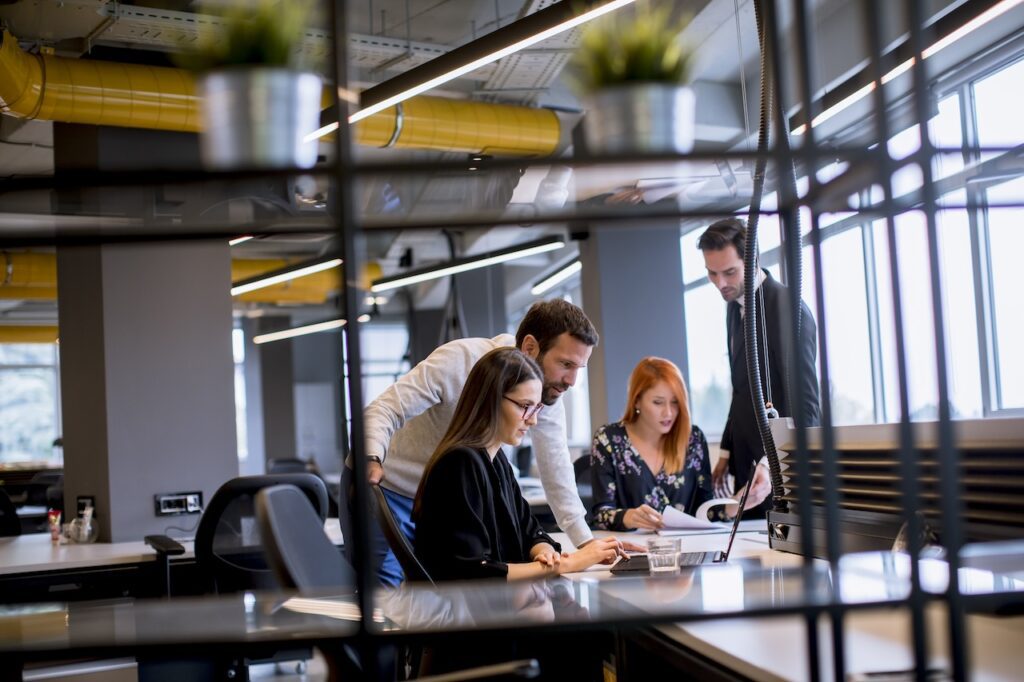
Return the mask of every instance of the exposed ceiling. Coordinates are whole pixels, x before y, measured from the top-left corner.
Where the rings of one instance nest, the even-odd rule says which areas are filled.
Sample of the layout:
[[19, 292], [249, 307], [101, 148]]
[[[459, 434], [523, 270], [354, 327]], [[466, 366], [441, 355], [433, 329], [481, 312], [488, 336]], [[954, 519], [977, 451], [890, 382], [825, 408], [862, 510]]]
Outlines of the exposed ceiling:
[[[540, 168], [491, 173], [472, 182], [447, 176], [381, 178], [361, 185], [361, 208], [371, 214], [384, 192], [398, 193], [405, 212], [455, 214], [469, 204], [500, 213], [523, 211], [550, 199], [540, 188], [565, 187], [579, 199], [627, 186], [646, 187], [655, 196], [677, 195], [685, 206], [736, 195], [750, 180], [743, 166], [704, 163], [570, 173]], [[195, 40], [204, 5], [188, 0], [142, 0], [127, 3], [108, 0], [8, 0], [0, 6], [0, 21], [28, 48], [45, 48], [70, 57], [119, 59], [156, 63]], [[349, 51], [358, 84], [373, 85], [551, 4], [550, 0], [367, 0], [349, 3]], [[756, 125], [757, 41], [751, 0], [692, 0], [674, 3], [674, 10], [694, 17], [682, 37], [696, 52], [693, 76], [698, 97], [697, 145], [706, 148], [732, 148], [751, 138]], [[579, 36], [573, 30], [444, 86], [450, 96], [579, 110], [579, 104], [559, 77]], [[0, 166], [5, 176], [53, 173], [53, 129], [49, 122], [17, 120], [0, 116]], [[367, 257], [379, 262], [385, 273], [393, 272], [410, 248], [416, 265], [448, 259], [448, 242], [438, 233], [371, 234], [366, 245]], [[239, 257], [297, 257], [320, 254], [328, 247], [323, 236], [289, 235], [250, 241], [235, 248]], [[532, 227], [519, 230], [472, 230], [461, 235], [462, 253], [485, 251], [534, 237], [544, 230]], [[507, 276], [511, 308], [528, 299], [529, 281], [566, 255], [558, 253], [508, 266], [534, 274]], [[389, 161], [407, 158], [459, 158], [456, 154], [359, 148], [355, 152], [362, 159]], [[6, 225], [50, 208], [37, 197], [20, 206], [8, 198], [0, 207], [0, 219]], [[325, 17], [319, 17], [307, 34], [305, 50], [313, 58], [326, 58], [330, 39]], [[45, 303], [20, 306], [2, 302], [0, 320], [45, 318]], [[421, 305], [439, 305], [446, 292], [443, 284], [423, 285], [416, 295]], [[849, 0], [817, 0], [816, 17], [826, 19], [850, 4]], [[821, 71], [841, 76], [844, 60], [832, 65], [823, 55]], [[303, 193], [310, 201], [322, 188], [314, 187]], [[211, 0], [205, 7], [228, 2]]]

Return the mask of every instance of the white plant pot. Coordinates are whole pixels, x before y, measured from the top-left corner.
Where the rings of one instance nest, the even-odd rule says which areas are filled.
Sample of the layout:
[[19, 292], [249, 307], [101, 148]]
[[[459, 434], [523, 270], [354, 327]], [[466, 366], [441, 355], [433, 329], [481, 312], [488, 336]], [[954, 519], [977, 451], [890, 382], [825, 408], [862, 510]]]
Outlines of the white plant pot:
[[668, 152], [686, 153], [692, 150], [694, 142], [695, 114], [695, 98], [692, 90], [688, 87], [658, 83], [642, 83], [607, 88], [586, 96], [583, 101], [586, 112], [584, 123], [585, 138], [590, 153], [645, 153]]
[[305, 141], [306, 136], [320, 127], [321, 79], [315, 74], [282, 68], [260, 67], [236, 67], [210, 72], [199, 78], [198, 83], [202, 114], [201, 157], [205, 167], [216, 170], [248, 168], [309, 168], [315, 165], [319, 146], [316, 141]]

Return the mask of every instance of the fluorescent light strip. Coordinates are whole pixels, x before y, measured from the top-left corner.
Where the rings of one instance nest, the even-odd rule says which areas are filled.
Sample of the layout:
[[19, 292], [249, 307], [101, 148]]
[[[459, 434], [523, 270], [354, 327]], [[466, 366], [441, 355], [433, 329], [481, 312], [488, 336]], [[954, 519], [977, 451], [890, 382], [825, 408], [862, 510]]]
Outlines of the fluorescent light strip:
[[337, 329], [342, 327], [346, 324], [346, 320], [342, 319], [337, 319], [324, 322], [307, 325], [265, 334], [253, 336], [253, 344], [262, 344], [286, 339], [304, 335]]
[[229, 246], [234, 246], [245, 242], [253, 239], [255, 237], [252, 235], [243, 235], [245, 236], [240, 236], [228, 241]]
[[[922, 52], [923, 57], [927, 59], [974, 31], [1024, 2], [1024, 0], [1006, 0], [990, 8], [951, 33], [937, 41]], [[812, 123], [816, 127], [835, 116], [875, 90], [875, 82], [871, 82], [824, 111], [814, 118]], [[915, 62], [915, 58], [909, 58], [882, 76], [882, 83], [886, 84], [911, 69]], [[806, 123], [794, 128], [791, 134], [797, 136], [805, 134], [807, 129]]]
[[[627, 5], [631, 4], [636, 0], [613, 0], [607, 3], [526, 38], [431, 79], [351, 114], [348, 120], [351, 124], [384, 110], [398, 103], [439, 86], [445, 83], [530, 46], [578, 26]], [[310, 142], [337, 130], [340, 123], [335, 122], [324, 126], [305, 137], [304, 142]], [[561, 0], [566, 3], [571, 0]]]
[[539, 282], [531, 288], [531, 294], [535, 296], [542, 295], [557, 285], [571, 277], [573, 275], [580, 272], [582, 268], [582, 264], [578, 259], [571, 263]]
[[235, 296], [263, 288], [271, 286], [333, 268], [341, 265], [342, 260], [338, 258], [290, 271], [231, 288], [231, 295]]
[[557, 241], [540, 245], [509, 253], [502, 254], [432, 270], [389, 281], [371, 285], [370, 291], [375, 293], [390, 290], [484, 267], [562, 248], [566, 245], [564, 241]]

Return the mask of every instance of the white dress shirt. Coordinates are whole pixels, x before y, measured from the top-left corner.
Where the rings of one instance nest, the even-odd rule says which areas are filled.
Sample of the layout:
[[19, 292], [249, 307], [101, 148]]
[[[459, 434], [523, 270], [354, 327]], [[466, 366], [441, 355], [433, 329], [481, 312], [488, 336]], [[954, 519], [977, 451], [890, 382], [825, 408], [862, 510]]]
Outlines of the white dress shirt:
[[[476, 338], [456, 340], [441, 346], [382, 393], [365, 409], [366, 454], [379, 457], [383, 463], [384, 475], [381, 486], [410, 498], [414, 498], [428, 461], [447, 429], [471, 368], [484, 355], [495, 348], [515, 346], [515, 338], [507, 333], [490, 339]], [[537, 424], [529, 430], [545, 495], [559, 526], [577, 547], [593, 537], [586, 521], [586, 511], [580, 499], [567, 443], [564, 405], [560, 401], [552, 406], [545, 406], [539, 414]]]

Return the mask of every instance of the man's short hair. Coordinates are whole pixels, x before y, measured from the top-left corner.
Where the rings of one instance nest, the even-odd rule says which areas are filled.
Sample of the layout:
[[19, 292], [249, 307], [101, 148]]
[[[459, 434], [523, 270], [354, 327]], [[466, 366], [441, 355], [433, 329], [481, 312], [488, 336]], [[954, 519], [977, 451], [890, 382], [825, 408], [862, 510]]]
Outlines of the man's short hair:
[[521, 321], [516, 334], [516, 346], [520, 349], [526, 336], [531, 335], [538, 341], [540, 354], [544, 353], [553, 346], [556, 340], [561, 334], [566, 333], [585, 344], [592, 347], [597, 345], [600, 336], [581, 308], [561, 299], [552, 299], [534, 303]]
[[702, 251], [719, 251], [730, 245], [734, 246], [740, 258], [743, 259], [745, 254], [746, 225], [743, 220], [736, 218], [726, 218], [711, 224], [699, 238], [697, 244], [697, 248]]

